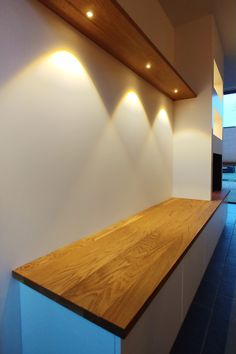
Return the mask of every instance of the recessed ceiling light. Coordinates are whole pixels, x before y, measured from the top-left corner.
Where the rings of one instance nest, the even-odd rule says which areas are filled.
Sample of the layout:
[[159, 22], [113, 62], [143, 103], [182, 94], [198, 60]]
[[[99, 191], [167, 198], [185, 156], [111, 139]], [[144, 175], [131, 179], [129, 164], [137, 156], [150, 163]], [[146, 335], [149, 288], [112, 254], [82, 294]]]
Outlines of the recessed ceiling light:
[[176, 95], [178, 93], [178, 89], [175, 89], [174, 92]]
[[151, 67], [151, 63], [147, 63], [146, 66], [147, 69], [150, 69]]
[[89, 19], [93, 18], [94, 14], [91, 10], [86, 12], [86, 15]]

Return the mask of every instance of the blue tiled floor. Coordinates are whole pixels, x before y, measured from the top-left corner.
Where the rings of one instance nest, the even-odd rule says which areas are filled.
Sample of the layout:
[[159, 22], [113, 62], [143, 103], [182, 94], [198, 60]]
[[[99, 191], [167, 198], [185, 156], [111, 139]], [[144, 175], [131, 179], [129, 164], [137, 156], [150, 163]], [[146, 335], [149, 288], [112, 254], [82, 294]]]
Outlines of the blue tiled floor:
[[170, 354], [236, 354], [236, 204], [228, 204], [228, 213], [227, 222], [218, 244], [202, 281], [172, 349]]

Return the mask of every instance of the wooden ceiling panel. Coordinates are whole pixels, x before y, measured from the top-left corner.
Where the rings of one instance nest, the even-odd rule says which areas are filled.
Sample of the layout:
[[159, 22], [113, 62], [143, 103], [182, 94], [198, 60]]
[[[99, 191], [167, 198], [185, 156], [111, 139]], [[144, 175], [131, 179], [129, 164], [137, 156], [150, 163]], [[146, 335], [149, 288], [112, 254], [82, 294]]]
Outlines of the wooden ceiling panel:
[[[150, 40], [115, 0], [39, 0], [86, 36], [128, 67], [156, 88], [174, 100], [197, 97], [195, 93], [164, 57]], [[94, 15], [89, 19], [86, 15], [87, 11], [92, 11]], [[146, 63], [151, 63], [151, 69], [146, 68]]]

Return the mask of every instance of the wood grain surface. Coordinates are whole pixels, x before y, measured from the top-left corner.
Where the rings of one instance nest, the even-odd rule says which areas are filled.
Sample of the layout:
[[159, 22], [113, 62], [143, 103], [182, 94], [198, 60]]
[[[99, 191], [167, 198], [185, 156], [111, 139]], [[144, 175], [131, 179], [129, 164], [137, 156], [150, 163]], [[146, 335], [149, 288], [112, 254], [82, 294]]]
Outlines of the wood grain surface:
[[214, 200], [210, 201], [183, 199], [172, 199], [150, 208], [130, 218], [93, 235], [80, 240], [20, 267], [13, 271], [14, 277], [70, 309], [121, 337], [125, 337], [137, 319], [170, 273], [225, 197], [227, 192], [214, 193]]
[[[85, 0], [39, 0], [70, 24], [120, 61], [159, 90], [174, 100], [197, 97], [195, 93], [144, 33], [115, 0], [95, 0], [91, 1]], [[87, 11], [91, 11], [95, 14], [90, 20], [86, 16]], [[147, 63], [151, 63], [151, 67], [149, 70], [145, 67]], [[176, 88], [179, 93], [174, 93]]]

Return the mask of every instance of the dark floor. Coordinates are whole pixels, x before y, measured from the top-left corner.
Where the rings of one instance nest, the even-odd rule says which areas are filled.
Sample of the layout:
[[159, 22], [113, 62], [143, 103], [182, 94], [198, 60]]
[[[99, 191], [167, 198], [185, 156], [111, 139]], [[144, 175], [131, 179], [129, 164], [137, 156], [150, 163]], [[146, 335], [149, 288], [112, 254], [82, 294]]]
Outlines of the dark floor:
[[227, 222], [221, 237], [202, 281], [174, 345], [170, 354], [236, 354], [236, 224], [236, 204], [228, 204], [228, 213]]

